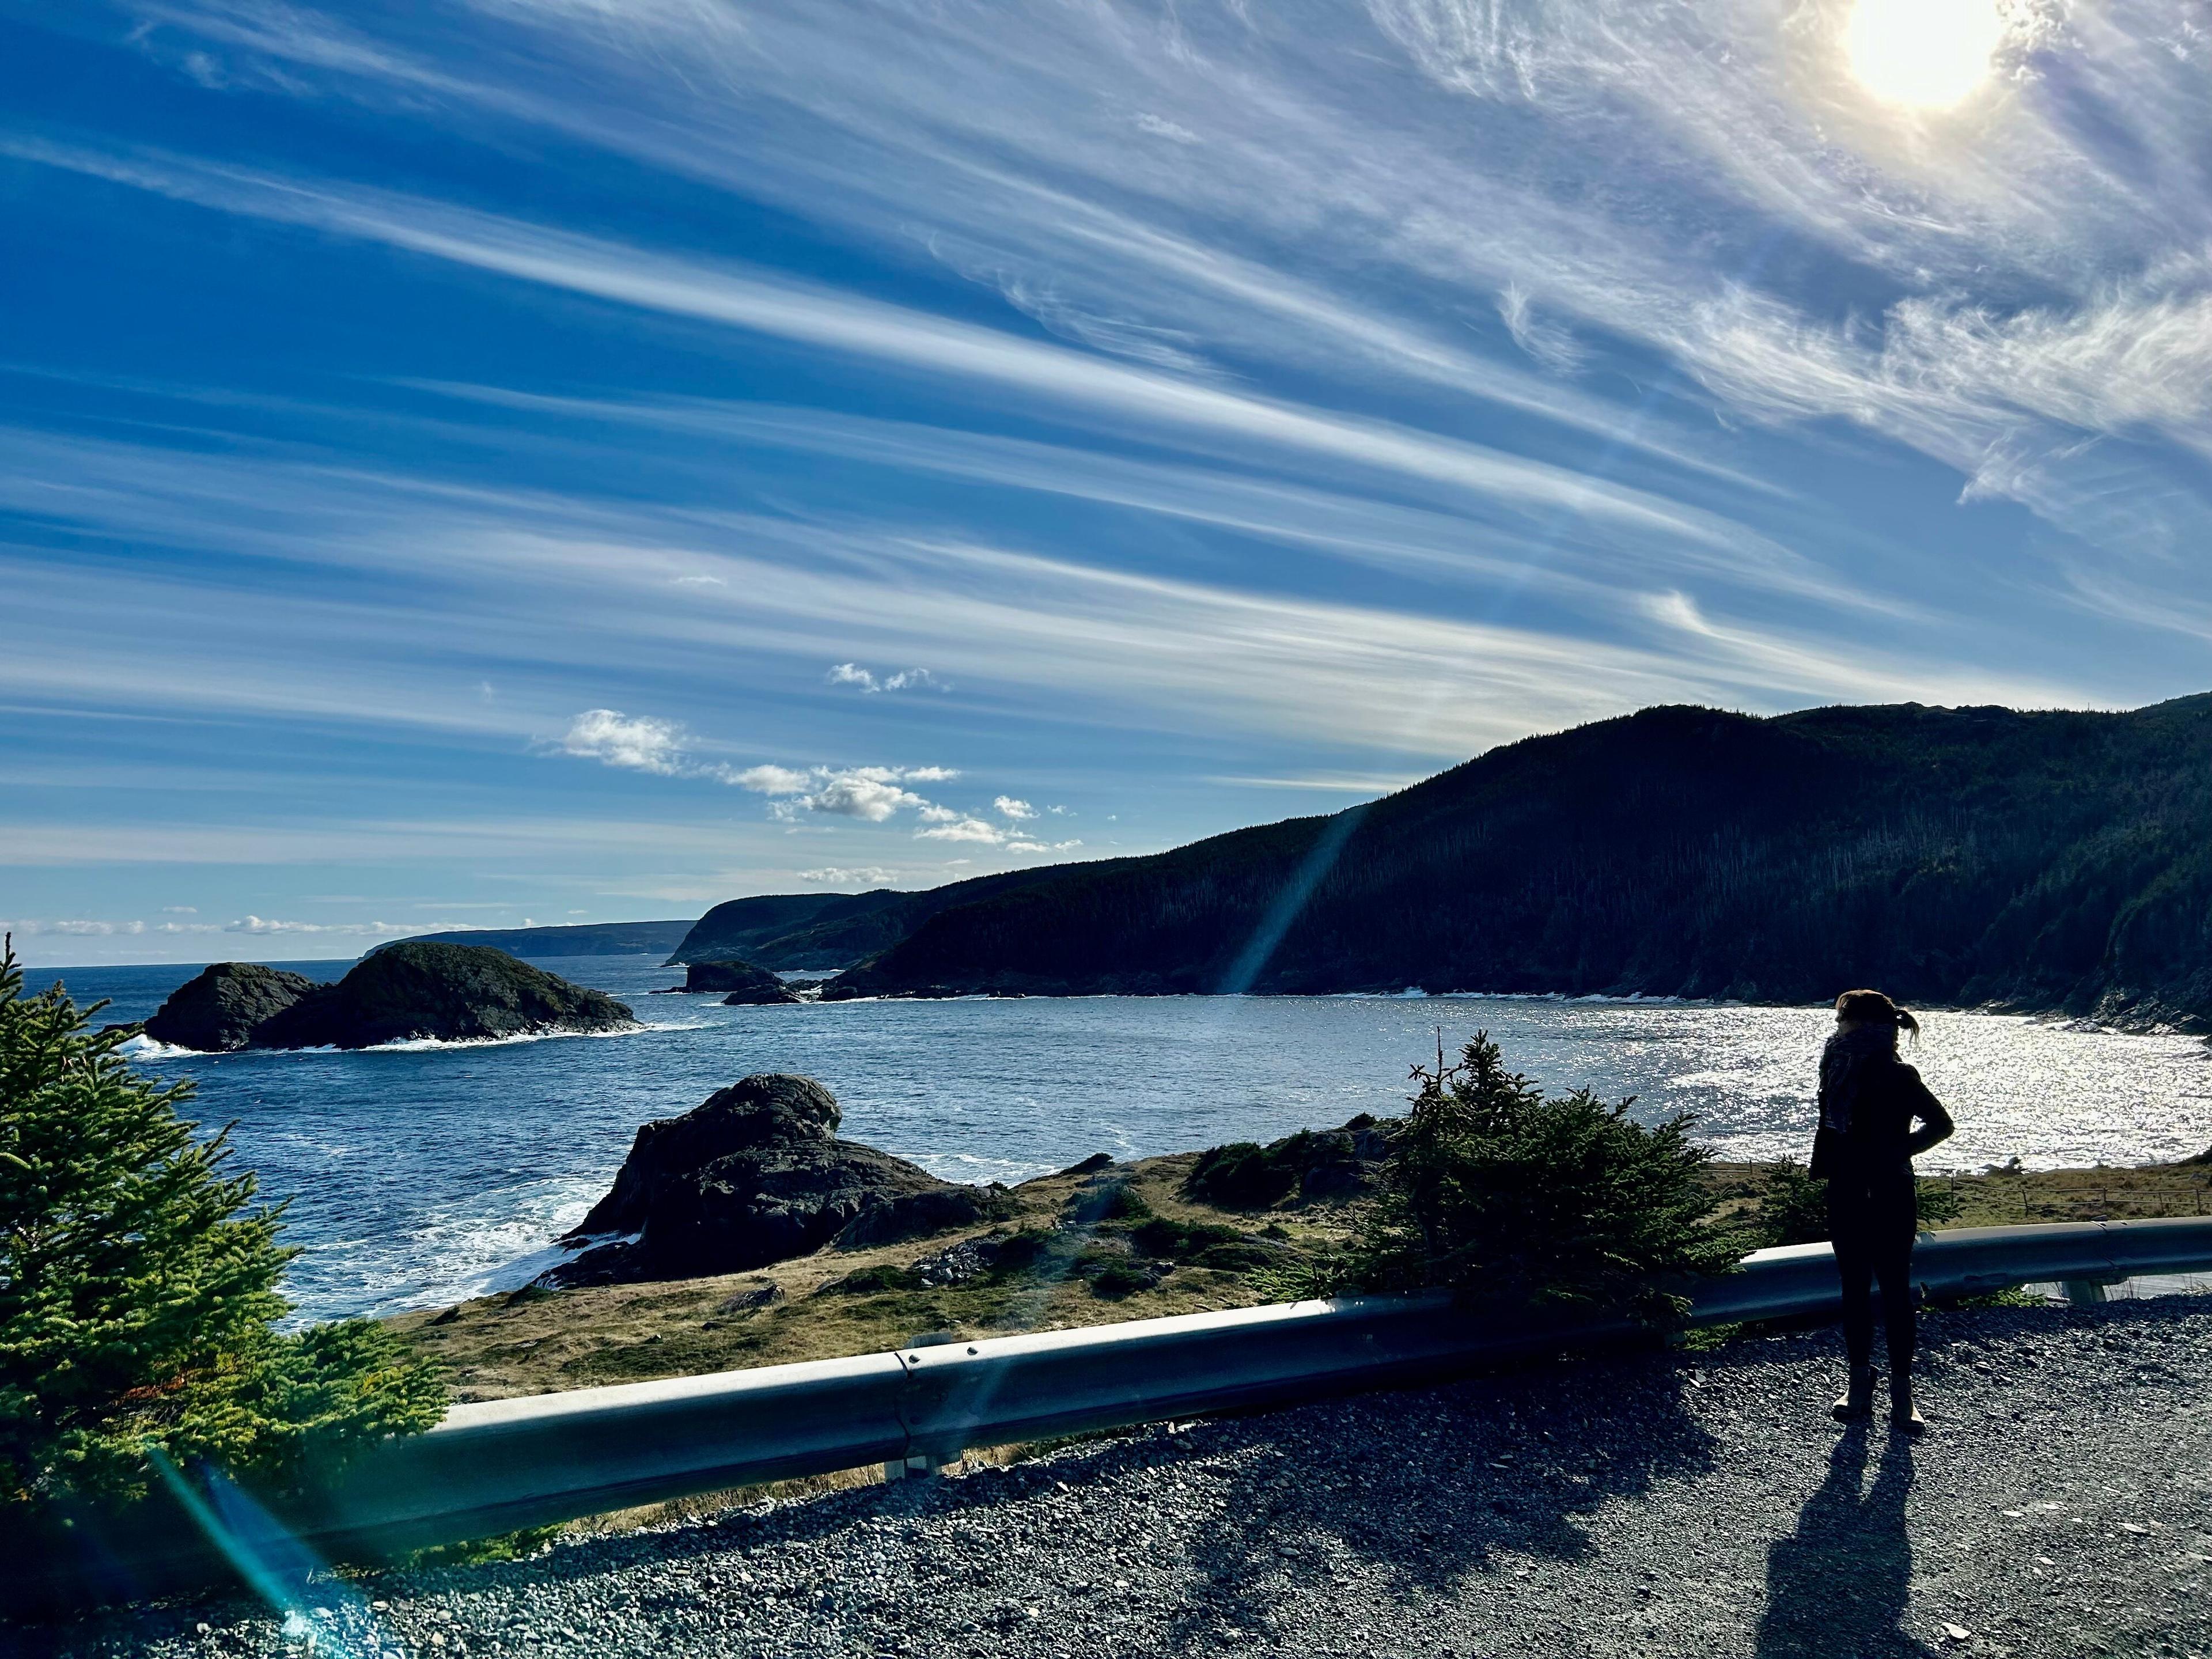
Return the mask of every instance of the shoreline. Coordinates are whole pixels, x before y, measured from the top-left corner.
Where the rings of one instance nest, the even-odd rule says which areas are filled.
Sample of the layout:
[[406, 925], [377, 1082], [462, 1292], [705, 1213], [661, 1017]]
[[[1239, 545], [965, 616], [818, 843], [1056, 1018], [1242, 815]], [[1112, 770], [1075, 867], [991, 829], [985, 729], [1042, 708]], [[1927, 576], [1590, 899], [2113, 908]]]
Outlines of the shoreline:
[[[1683, 995], [1649, 992], [1507, 991], [1406, 986], [1399, 988], [1297, 992], [1243, 992], [939, 988], [887, 991], [823, 999], [817, 990], [799, 992], [800, 1001], [870, 1003], [923, 1001], [1237, 1000], [1258, 1000], [1497, 1001], [1597, 1007], [1760, 1008], [1826, 1012], [1827, 1002]], [[1906, 1000], [1917, 1012], [2009, 1018], [2097, 1035], [2198, 1036], [2212, 1048], [2212, 1018], [2100, 1018], [2057, 1006], [1996, 1000], [1971, 1004]], [[204, 969], [207, 963], [55, 963], [26, 968], [27, 975], [93, 972]], [[544, 956], [518, 958], [526, 963], [586, 962], [669, 963], [653, 952], [593, 952], [582, 957]], [[773, 970], [784, 979], [832, 980], [858, 963], [842, 968], [811, 967]], [[287, 970], [348, 966], [361, 958], [261, 963]], [[719, 994], [671, 987], [654, 994], [720, 997]], [[541, 1035], [621, 1035], [612, 1032]], [[662, 1029], [641, 1021], [642, 1029]]]

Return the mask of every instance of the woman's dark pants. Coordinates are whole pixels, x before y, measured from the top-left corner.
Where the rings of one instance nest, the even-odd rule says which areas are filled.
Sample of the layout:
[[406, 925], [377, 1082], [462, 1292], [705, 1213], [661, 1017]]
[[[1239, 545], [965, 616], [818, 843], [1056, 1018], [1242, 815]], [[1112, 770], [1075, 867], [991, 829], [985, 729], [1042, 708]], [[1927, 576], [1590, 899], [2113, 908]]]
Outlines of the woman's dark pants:
[[1900, 1174], [1837, 1174], [1829, 1180], [1828, 1205], [1835, 1257], [1841, 1280], [1842, 1323], [1849, 1362], [1856, 1372], [1871, 1365], [1873, 1325], [1870, 1288], [1880, 1283], [1892, 1374], [1897, 1380], [1908, 1376], [1917, 1338], [1910, 1266], [1917, 1226], [1915, 1185], [1909, 1169]]

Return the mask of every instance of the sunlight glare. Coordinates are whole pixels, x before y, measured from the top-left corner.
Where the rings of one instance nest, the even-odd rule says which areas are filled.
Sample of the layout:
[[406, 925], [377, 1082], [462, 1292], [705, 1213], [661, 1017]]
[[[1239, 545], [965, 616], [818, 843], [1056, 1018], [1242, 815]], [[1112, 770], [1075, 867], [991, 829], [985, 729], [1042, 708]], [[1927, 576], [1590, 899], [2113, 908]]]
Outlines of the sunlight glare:
[[1856, 0], [1843, 34], [1844, 49], [1853, 75], [1869, 93], [1885, 102], [1924, 108], [1946, 108], [1959, 103], [1987, 82], [2006, 27], [1996, 0]]

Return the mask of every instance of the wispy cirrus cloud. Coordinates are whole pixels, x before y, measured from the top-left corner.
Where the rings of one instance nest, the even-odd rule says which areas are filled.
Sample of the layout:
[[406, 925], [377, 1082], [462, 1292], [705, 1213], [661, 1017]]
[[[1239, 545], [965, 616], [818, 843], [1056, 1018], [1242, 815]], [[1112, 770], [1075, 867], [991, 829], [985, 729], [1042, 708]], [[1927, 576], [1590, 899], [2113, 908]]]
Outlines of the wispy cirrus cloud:
[[[1668, 700], [1762, 709], [1864, 698], [2102, 705], [2193, 689], [2212, 630], [2212, 118], [2200, 21], [2148, 0], [2013, 5], [1987, 91], [1944, 112], [1899, 110], [1852, 81], [1838, 43], [1850, 0], [1325, 1], [1039, 8], [506, 0], [333, 14], [276, 0], [124, 0], [138, 28], [68, 33], [70, 58], [25, 85], [134, 86], [170, 70], [169, 96], [21, 104], [0, 141], [21, 162], [24, 246], [87, 251], [139, 320], [127, 375], [66, 282], [32, 290], [0, 453], [0, 568], [11, 608], [0, 693], [35, 719], [167, 721], [159, 801], [51, 754], [13, 763], [0, 860], [61, 872], [126, 862], [401, 857], [508, 879], [490, 823], [581, 872], [602, 859], [569, 794], [653, 797], [650, 823], [602, 813], [608, 844], [637, 853], [624, 894], [705, 896], [788, 876], [792, 836], [843, 836], [829, 871], [1049, 856], [1035, 781], [1073, 769], [1085, 816], [1152, 846], [1247, 815], [1254, 786], [1360, 793], [1524, 733]], [[191, 890], [208, 916], [319, 914], [246, 886]], [[816, 757], [957, 754], [979, 784]], [[93, 889], [40, 875], [42, 915], [109, 915]], [[384, 822], [380, 800], [433, 779], [447, 793], [408, 826]], [[504, 156], [559, 153], [561, 191], [521, 191]], [[314, 754], [392, 769], [360, 797]], [[216, 335], [239, 343], [222, 362], [171, 344]]]
[[[2203, 446], [2194, 303], [2206, 228], [2202, 29], [2144, 0], [2094, 9], [2014, 5], [1989, 93], [1941, 117], [1900, 113], [1852, 83], [1842, 46], [1846, 1], [1720, 0], [1668, 9], [1595, 0], [1504, 12], [1482, 0], [1379, 0], [1367, 8], [1308, 3], [1258, 21], [1240, 9], [1188, 9], [1169, 25], [1119, 4], [1009, 20], [952, 6], [854, 34], [833, 7], [755, 7], [741, 26], [713, 9], [643, 9], [616, 19], [552, 3], [510, 8], [514, 35], [486, 40], [487, 79], [453, 98], [502, 104], [665, 168], [773, 191], [890, 241], [920, 214], [953, 266], [1000, 286], [1051, 271], [1061, 304], [1187, 333], [1234, 359], [1255, 356], [1249, 319], [1299, 319], [1268, 348], [1413, 379], [1426, 375], [1636, 443], [1682, 447], [1674, 418], [1626, 410], [1563, 379], [1589, 343], [1635, 342], [1753, 420], [1845, 419], [1915, 447], [2084, 538], [2124, 547], [2198, 503], [2137, 488], [2116, 506], [2105, 473], [2082, 472], [2071, 435], [2085, 428], [2128, 441], [2138, 482]], [[1522, 371], [1412, 319], [1484, 294], [1529, 362]], [[772, 115], [735, 94], [768, 62], [785, 66]], [[366, 96], [379, 80], [422, 87], [418, 70], [337, 71]], [[1358, 283], [1347, 251], [1392, 274], [1395, 283]], [[647, 90], [675, 100], [686, 140], [672, 143], [665, 108]], [[659, 67], [675, 60], [713, 67], [676, 82]], [[2105, 357], [2100, 343], [2134, 338], [2141, 348]]]

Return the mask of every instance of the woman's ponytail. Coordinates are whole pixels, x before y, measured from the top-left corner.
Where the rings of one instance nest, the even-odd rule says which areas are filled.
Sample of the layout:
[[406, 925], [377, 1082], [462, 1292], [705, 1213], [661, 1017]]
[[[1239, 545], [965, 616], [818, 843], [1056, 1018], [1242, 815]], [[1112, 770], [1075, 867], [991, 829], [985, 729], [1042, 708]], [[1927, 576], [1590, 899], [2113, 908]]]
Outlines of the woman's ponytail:
[[1867, 988], [1847, 991], [1838, 997], [1835, 1006], [1838, 1022], [1891, 1026], [1911, 1035], [1917, 1043], [1921, 1026], [1914, 1015], [1880, 991]]

